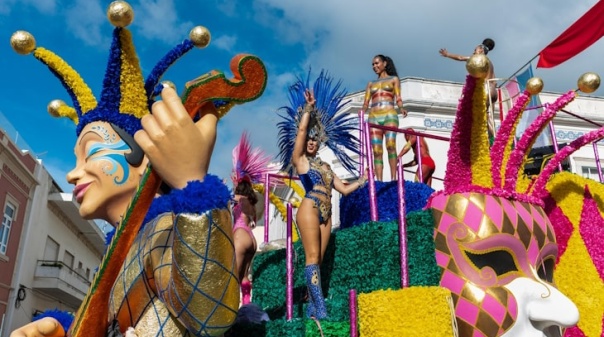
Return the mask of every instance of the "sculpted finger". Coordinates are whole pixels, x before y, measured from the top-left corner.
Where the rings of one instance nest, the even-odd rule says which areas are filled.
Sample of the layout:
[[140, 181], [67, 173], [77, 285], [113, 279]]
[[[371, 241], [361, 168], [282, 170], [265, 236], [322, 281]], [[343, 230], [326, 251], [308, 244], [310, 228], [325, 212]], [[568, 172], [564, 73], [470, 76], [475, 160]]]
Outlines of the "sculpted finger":
[[[167, 127], [168, 129], [171, 124], [175, 123], [174, 117], [172, 115], [168, 106], [165, 101], [157, 101], [153, 103], [151, 108], [152, 116], [155, 120], [157, 127], [165, 130]], [[145, 127], [145, 125], [142, 126]], [[168, 89], [163, 89], [166, 90]]]
[[161, 93], [162, 100], [165, 104], [168, 112], [172, 119], [177, 121], [188, 120], [190, 119], [189, 115], [182, 103], [182, 101], [175, 90], [170, 87], [164, 87]]
[[44, 336], [48, 337], [63, 336], [64, 332], [62, 327], [57, 320], [48, 317], [40, 320], [37, 327], [39, 332]]
[[16, 330], [11, 333], [9, 337], [26, 337], [28, 336], [24, 333], [26, 332], [21, 331], [21, 328], [20, 330]]
[[[158, 118], [154, 115], [145, 115], [141, 120], [141, 124], [144, 130], [148, 137], [150, 139], [156, 142], [160, 142], [164, 137], [164, 132], [162, 128], [158, 122]], [[156, 102], [154, 105], [155, 106], [162, 102]]]
[[150, 154], [155, 151], [154, 150], [155, 146], [153, 142], [150, 138], [148, 134], [145, 130], [139, 130], [134, 134], [134, 138], [136, 142], [146, 154]]

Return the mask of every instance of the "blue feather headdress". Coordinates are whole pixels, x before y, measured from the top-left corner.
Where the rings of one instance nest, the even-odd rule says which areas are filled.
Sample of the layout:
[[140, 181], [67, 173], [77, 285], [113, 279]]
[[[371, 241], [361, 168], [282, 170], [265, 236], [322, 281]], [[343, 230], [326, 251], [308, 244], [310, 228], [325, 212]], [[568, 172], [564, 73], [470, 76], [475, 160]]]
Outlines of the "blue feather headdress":
[[[345, 89], [341, 89], [341, 81], [335, 82], [326, 71], [321, 71], [312, 88], [316, 102], [315, 118], [317, 123], [309, 129], [307, 137], [311, 137], [330, 148], [336, 157], [349, 172], [353, 173], [358, 170], [358, 162], [350, 157], [346, 150], [359, 155], [359, 138], [355, 135], [358, 131], [358, 124], [355, 116], [338, 112], [348, 101], [342, 102], [346, 94]], [[289, 99], [290, 105], [279, 108], [286, 113], [278, 115], [283, 119], [277, 125], [279, 129], [278, 139], [279, 157], [282, 163], [282, 170], [292, 173], [293, 169], [291, 165], [292, 154], [303, 106], [306, 102], [304, 95], [305, 91], [310, 88], [310, 70], [305, 80], [299, 78], [289, 89]]]

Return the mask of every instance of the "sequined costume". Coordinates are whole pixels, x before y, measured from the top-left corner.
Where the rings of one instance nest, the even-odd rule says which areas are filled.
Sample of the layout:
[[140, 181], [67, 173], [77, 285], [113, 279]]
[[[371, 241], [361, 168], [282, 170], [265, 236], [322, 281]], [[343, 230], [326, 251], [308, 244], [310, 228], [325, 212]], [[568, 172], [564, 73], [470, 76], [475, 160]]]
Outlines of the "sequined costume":
[[322, 224], [326, 222], [331, 216], [331, 193], [333, 186], [333, 173], [327, 164], [321, 161], [317, 156], [313, 158], [308, 158], [310, 167], [308, 172], [303, 174], [299, 174], [300, 180], [305, 188], [306, 194], [305, 198], [311, 199], [314, 203], [314, 207], [318, 209], [319, 213], [319, 222]]
[[[108, 320], [118, 319], [120, 327], [134, 327], [138, 336], [219, 336], [225, 331], [225, 324], [233, 321], [236, 316], [239, 300], [239, 285], [234, 272], [234, 260], [230, 212], [226, 208], [214, 209], [198, 214], [185, 214], [163, 213], [147, 224], [137, 237], [126, 258], [119, 275], [111, 290]], [[221, 250], [217, 247], [228, 247]]]
[[[398, 127], [399, 123], [398, 115], [395, 106], [396, 99], [400, 97], [400, 89], [392, 84], [393, 76], [389, 76], [370, 83], [366, 92], [365, 99], [365, 103], [370, 109], [368, 119], [369, 123], [387, 126]], [[383, 165], [383, 150], [381, 136], [383, 130], [371, 129], [371, 141], [374, 154], [374, 165]], [[386, 146], [389, 158], [396, 158], [396, 132], [385, 131]], [[371, 100], [372, 103], [368, 105]]]

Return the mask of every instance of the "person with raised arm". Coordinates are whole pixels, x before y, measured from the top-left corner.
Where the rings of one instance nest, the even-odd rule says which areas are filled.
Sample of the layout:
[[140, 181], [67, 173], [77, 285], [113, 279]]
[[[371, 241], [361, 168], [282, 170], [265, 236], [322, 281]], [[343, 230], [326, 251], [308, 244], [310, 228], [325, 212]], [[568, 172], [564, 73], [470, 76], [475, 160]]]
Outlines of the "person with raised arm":
[[[332, 79], [323, 71], [314, 83], [314, 91], [308, 87], [308, 81], [298, 80], [290, 89], [290, 97], [291, 107], [284, 107], [287, 113], [279, 124], [279, 138], [280, 156], [285, 169], [292, 165], [298, 175], [306, 193], [296, 214], [296, 219], [306, 258], [305, 277], [310, 297], [310, 302], [307, 308], [307, 316], [317, 319], [322, 319], [328, 317], [321, 285], [321, 273], [320, 268], [331, 235], [332, 219], [332, 188], [346, 196], [364, 185], [368, 177], [364, 176], [350, 183], [346, 183], [336, 176], [329, 164], [321, 160], [318, 153], [322, 144], [327, 145], [335, 154], [345, 168], [354, 171], [354, 163], [342, 148], [347, 148], [353, 153], [359, 153], [358, 140], [355, 136], [356, 127], [352, 116], [341, 116], [335, 115], [341, 106], [341, 101], [345, 93], [339, 90], [340, 83], [332, 87]], [[293, 142], [290, 137], [295, 134]]]

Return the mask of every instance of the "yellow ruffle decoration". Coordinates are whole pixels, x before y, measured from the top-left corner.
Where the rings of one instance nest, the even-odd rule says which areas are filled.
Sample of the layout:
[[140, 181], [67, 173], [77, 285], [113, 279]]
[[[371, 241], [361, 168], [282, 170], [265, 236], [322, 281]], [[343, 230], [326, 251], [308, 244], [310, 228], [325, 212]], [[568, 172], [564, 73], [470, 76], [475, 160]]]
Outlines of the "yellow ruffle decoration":
[[[61, 58], [52, 52], [42, 47], [37, 47], [34, 52], [33, 55], [54, 71], [71, 90], [75, 95], [80, 106], [81, 111], [84, 113], [94, 109], [97, 105], [96, 99], [91, 90], [78, 73]], [[75, 120], [69, 115], [64, 115], [72, 119], [77, 125], [77, 115]]]
[[[270, 202], [274, 205], [281, 215], [283, 220], [287, 222], [287, 211], [286, 207], [279, 197], [269, 191], [269, 198]], [[292, 225], [294, 227], [292, 231], [292, 242], [296, 242], [299, 238], [297, 229], [296, 228], [295, 219], [292, 219]], [[253, 189], [260, 194], [264, 195], [264, 185], [260, 184], [254, 184]]]
[[75, 109], [74, 108], [67, 105], [62, 105], [58, 107], [56, 111], [58, 115], [62, 117], [66, 117], [72, 120], [77, 125], [79, 122], [79, 118]]
[[577, 305], [580, 315], [579, 326], [586, 336], [601, 336], [604, 332], [602, 328], [602, 321], [604, 310], [604, 283], [600, 278], [579, 231], [579, 225], [584, 202], [584, 190], [587, 185], [602, 214], [604, 195], [604, 186], [598, 182], [567, 172], [562, 172], [552, 176], [546, 187], [558, 205], [574, 227], [565, 251], [556, 267], [554, 278], [559, 290], [569, 298]]
[[472, 116], [473, 114], [471, 136], [471, 160], [472, 182], [473, 185], [481, 186], [487, 188], [493, 188], [491, 169], [491, 163], [487, 124], [487, 110], [486, 103], [487, 97], [483, 79], [477, 79], [475, 89], [473, 95]]
[[122, 52], [120, 56], [121, 60], [120, 86], [121, 96], [119, 111], [122, 113], [129, 113], [140, 119], [145, 115], [149, 113], [148, 106], [144, 84], [144, 79], [140, 68], [140, 64], [134, 48], [130, 31], [123, 28], [120, 32], [120, 41], [122, 48]]
[[448, 289], [436, 286], [425, 287], [416, 286], [397, 290], [379, 290], [358, 296], [359, 328], [360, 336], [383, 337], [401, 336], [410, 337], [454, 337], [453, 324], [454, 315], [452, 309], [451, 294]]
[[[294, 181], [291, 179], [284, 178], [283, 180], [286, 185], [292, 189], [293, 189], [296, 194], [302, 198], [304, 198], [305, 194], [305, 190], [299, 185]], [[299, 207], [299, 203], [298, 201], [296, 206], [294, 207]]]

